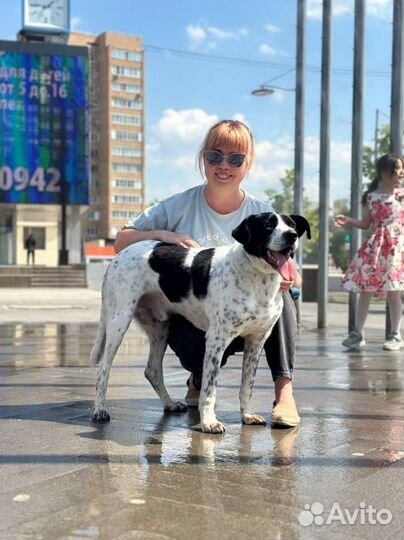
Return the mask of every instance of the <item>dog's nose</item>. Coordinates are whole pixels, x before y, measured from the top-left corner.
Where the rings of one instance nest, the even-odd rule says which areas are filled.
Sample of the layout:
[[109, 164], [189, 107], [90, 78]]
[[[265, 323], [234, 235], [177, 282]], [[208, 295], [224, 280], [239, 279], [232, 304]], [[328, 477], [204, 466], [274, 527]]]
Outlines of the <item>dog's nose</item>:
[[294, 231], [289, 231], [285, 233], [286, 239], [288, 242], [292, 243], [296, 241], [298, 237], [298, 234]]

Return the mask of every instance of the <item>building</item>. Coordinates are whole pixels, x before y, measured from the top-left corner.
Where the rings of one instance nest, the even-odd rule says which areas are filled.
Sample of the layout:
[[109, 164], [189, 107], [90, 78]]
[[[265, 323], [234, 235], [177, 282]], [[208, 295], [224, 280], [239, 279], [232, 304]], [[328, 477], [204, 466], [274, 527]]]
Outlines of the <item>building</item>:
[[144, 63], [143, 44], [141, 38], [107, 32], [97, 36], [81, 33], [70, 33], [68, 45], [87, 46], [89, 50], [90, 66], [90, 141], [91, 165], [90, 207], [82, 218], [82, 232], [85, 242], [99, 240], [109, 243], [115, 238], [117, 232], [128, 220], [133, 218], [144, 209], [145, 201], [144, 103]]
[[[101, 245], [111, 244], [118, 230], [129, 220], [134, 218], [145, 207], [144, 100], [144, 56], [141, 38], [106, 32], [99, 36], [80, 33], [69, 33], [68, 45], [89, 53], [89, 120], [90, 132], [89, 151], [91, 167], [90, 182], [90, 206], [68, 205], [66, 209], [66, 245], [68, 252], [68, 263], [75, 264], [82, 262], [85, 254], [83, 242]], [[60, 205], [36, 204], [0, 204], [0, 265], [25, 264], [24, 239], [32, 232], [37, 241], [36, 264], [54, 266], [60, 264], [60, 252], [63, 247], [62, 232], [62, 214]], [[38, 54], [56, 54], [61, 47], [59, 39], [49, 38], [32, 44]], [[20, 34], [17, 40], [31, 45], [29, 36]], [[8, 46], [12, 48], [14, 42], [9, 42]]]

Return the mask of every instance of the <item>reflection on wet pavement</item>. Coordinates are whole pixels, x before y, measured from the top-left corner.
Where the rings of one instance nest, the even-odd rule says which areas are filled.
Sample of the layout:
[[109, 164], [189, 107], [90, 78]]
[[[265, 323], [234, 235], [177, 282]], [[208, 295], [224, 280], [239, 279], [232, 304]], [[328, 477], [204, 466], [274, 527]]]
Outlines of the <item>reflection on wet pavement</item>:
[[[402, 353], [385, 353], [375, 346], [365, 353], [349, 354], [341, 352], [339, 337], [315, 332], [302, 332], [299, 339], [298, 364], [295, 379], [295, 394], [303, 422], [294, 430], [240, 425], [238, 395], [242, 357], [234, 356], [220, 374], [217, 413], [227, 426], [226, 434], [218, 436], [202, 434], [198, 428], [199, 415], [195, 408], [178, 414], [164, 414], [158, 399], [143, 374], [148, 349], [144, 337], [131, 327], [112, 367], [108, 398], [113, 421], [105, 425], [94, 425], [88, 420], [94, 394], [96, 371], [88, 366], [89, 353], [95, 339], [96, 324], [60, 324], [0, 326], [1, 425], [0, 432], [0, 540], [26, 539], [45, 540], [97, 538], [102, 540], [161, 539], [286, 539], [399, 538], [404, 522], [402, 515], [404, 450], [403, 361]], [[394, 517], [389, 524], [357, 523], [349, 526], [336, 519], [326, 524], [326, 514], [335, 502], [352, 512], [363, 503], [378, 509], [388, 509]], [[257, 412], [269, 420], [274, 387], [263, 359], [257, 374], [253, 400]], [[167, 387], [174, 397], [184, 397], [186, 375], [173, 355], [168, 352], [164, 363]], [[303, 526], [298, 516], [317, 501], [323, 505], [324, 524]]]

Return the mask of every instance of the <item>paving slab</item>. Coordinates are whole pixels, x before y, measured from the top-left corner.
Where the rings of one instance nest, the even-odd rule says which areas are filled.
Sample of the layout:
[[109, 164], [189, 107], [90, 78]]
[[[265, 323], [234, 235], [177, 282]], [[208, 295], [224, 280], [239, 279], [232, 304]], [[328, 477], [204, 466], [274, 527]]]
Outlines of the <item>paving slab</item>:
[[[302, 420], [298, 428], [279, 430], [269, 426], [274, 387], [264, 358], [259, 363], [253, 399], [256, 411], [269, 421], [265, 428], [240, 425], [238, 394], [241, 372], [241, 355], [233, 356], [220, 374], [217, 413], [227, 426], [224, 436], [203, 435], [198, 429], [199, 417], [195, 408], [181, 414], [165, 414], [155, 393], [143, 375], [148, 348], [144, 334], [133, 324], [124, 340], [112, 368], [108, 396], [112, 419], [107, 425], [92, 425], [89, 416], [95, 390], [96, 370], [88, 366], [88, 357], [95, 338], [101, 294], [90, 290], [4, 289], [0, 290], [0, 540], [167, 540], [192, 540], [353, 539], [404, 539], [404, 518], [401, 505], [404, 498], [404, 385], [403, 351], [389, 353], [381, 349], [384, 332], [384, 305], [372, 305], [368, 327], [367, 348], [359, 353], [346, 353], [340, 343], [346, 334], [347, 305], [330, 303], [329, 328], [321, 331], [316, 328], [317, 304], [303, 304], [295, 378], [295, 394]], [[184, 397], [187, 376], [170, 350], [165, 356], [165, 372], [168, 391], [177, 398]]]

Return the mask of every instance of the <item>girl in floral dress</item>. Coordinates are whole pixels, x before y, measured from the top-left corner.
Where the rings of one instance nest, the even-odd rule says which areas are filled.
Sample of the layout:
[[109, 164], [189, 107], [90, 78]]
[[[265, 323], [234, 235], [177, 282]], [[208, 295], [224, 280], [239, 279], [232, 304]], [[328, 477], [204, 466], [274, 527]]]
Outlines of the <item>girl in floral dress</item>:
[[343, 279], [343, 289], [360, 293], [354, 331], [341, 343], [351, 350], [360, 350], [365, 344], [363, 329], [369, 309], [370, 300], [373, 295], [383, 292], [387, 293], [391, 324], [391, 332], [383, 346], [384, 350], [398, 350], [403, 347], [400, 330], [402, 310], [401, 299], [401, 291], [404, 291], [404, 188], [400, 185], [403, 175], [403, 164], [399, 157], [392, 155], [384, 155], [376, 163], [377, 176], [362, 197], [362, 219], [358, 220], [339, 214], [334, 222], [337, 227], [351, 226], [362, 229], [371, 228], [371, 235], [362, 244], [357, 254], [351, 262]]

